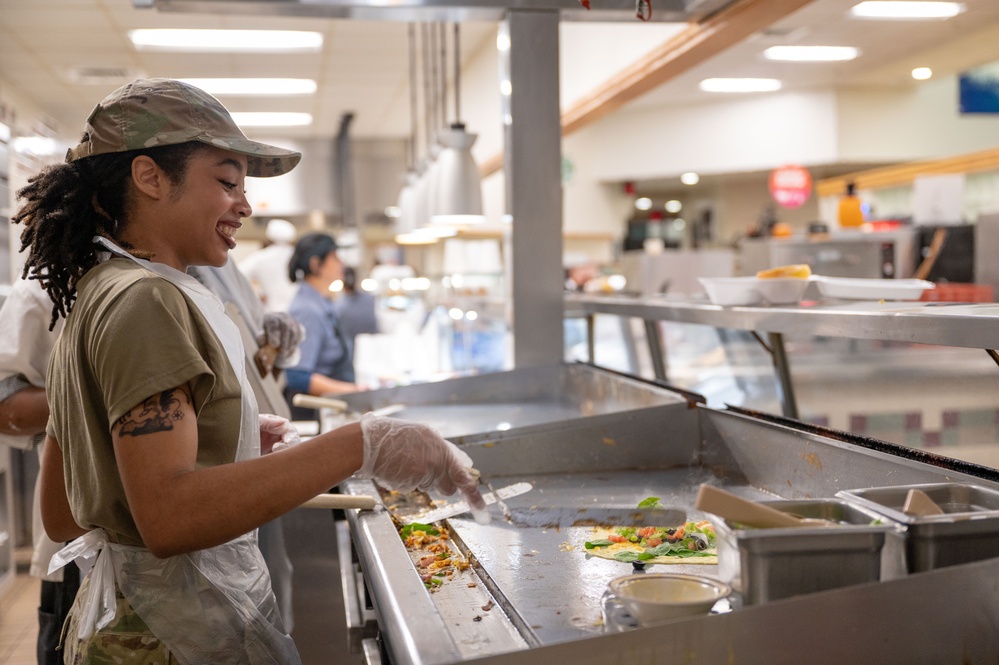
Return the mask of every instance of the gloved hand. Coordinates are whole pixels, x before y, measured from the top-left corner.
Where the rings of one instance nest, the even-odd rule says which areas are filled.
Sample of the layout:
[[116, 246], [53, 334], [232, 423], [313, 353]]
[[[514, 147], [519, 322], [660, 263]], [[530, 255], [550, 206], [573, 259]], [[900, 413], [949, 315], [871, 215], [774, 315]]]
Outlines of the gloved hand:
[[360, 422], [363, 435], [364, 459], [362, 467], [355, 475], [361, 478], [373, 478], [388, 489], [407, 493], [416, 489], [426, 491], [435, 490], [447, 495], [460, 491], [474, 512], [485, 512], [485, 503], [479, 491], [476, 479], [470, 471], [472, 464], [471, 458], [452, 443], [442, 438], [437, 431], [426, 425], [367, 413], [363, 415]]
[[258, 346], [271, 345], [277, 349], [277, 355], [275, 359], [275, 365], [280, 368], [294, 367], [297, 363], [299, 358], [298, 347], [305, 337], [305, 331], [303, 326], [287, 313], [283, 312], [269, 312], [264, 315], [263, 324], [263, 329], [257, 336]]
[[290, 421], [282, 417], [271, 414], [259, 414], [260, 442], [261, 454], [267, 454], [271, 452], [278, 452], [293, 447], [302, 441], [298, 431]]

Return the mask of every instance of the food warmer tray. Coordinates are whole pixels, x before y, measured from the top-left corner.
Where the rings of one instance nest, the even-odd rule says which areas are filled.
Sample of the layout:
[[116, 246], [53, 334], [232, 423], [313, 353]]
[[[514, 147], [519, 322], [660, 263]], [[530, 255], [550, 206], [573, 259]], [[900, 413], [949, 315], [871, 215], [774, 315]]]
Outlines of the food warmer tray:
[[[424, 587], [387, 511], [347, 511], [353, 542], [376, 613], [386, 662], [417, 665], [469, 662], [514, 664], [563, 662], [582, 663], [684, 663], [697, 662], [840, 663], [849, 658], [866, 662], [994, 662], [999, 656], [999, 558], [744, 607], [736, 596], [709, 616], [688, 618], [661, 625], [620, 631], [603, 624], [600, 599], [610, 579], [633, 572], [631, 565], [585, 556], [585, 527], [550, 529], [513, 526], [493, 506], [493, 522], [483, 526], [466, 517], [449, 519], [453, 545], [467, 556], [473, 567], [431, 593]], [[584, 418], [538, 427], [463, 436], [461, 444], [494, 487], [524, 480], [536, 489], [510, 500], [511, 508], [569, 506], [632, 507], [646, 496], [660, 496], [665, 504], [685, 508], [689, 518], [701, 517], [692, 507], [699, 483], [710, 482], [752, 499], [833, 497], [840, 489], [935, 482], [970, 482], [996, 488], [994, 470], [923, 453], [913, 456], [897, 446], [777, 418], [767, 419], [747, 412], [714, 410], [701, 405], [679, 408], [667, 406], [611, 415], [597, 421]], [[717, 565], [649, 566], [651, 572], [666, 570], [718, 576]], [[369, 481], [349, 480], [340, 487], [347, 494], [369, 494], [377, 489]]]

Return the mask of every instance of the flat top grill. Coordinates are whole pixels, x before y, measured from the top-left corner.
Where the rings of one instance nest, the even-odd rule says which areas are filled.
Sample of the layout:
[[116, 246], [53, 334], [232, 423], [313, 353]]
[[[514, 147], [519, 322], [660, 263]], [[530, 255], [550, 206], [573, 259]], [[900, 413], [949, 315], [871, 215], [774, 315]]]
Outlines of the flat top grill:
[[[494, 510], [492, 523], [482, 526], [469, 518], [453, 518], [449, 521], [455, 537], [477, 560], [483, 576], [487, 576], [497, 588], [497, 600], [509, 614], [518, 614], [538, 644], [550, 644], [604, 632], [600, 600], [611, 579], [635, 572], [631, 564], [588, 556], [582, 544], [591, 537], [593, 527], [571, 527], [559, 529], [516, 526], [508, 523]], [[679, 469], [674, 470], [529, 476], [512, 480], [532, 482], [535, 490], [509, 500], [510, 507], [581, 507], [592, 506], [632, 508], [645, 497], [658, 496], [666, 506], [686, 509], [688, 521], [708, 518], [691, 508], [701, 482], [719, 483], [717, 478], [700, 469]], [[717, 576], [718, 565], [682, 564], [654, 564], [645, 567], [648, 572], [670, 572]], [[753, 488], [743, 487], [736, 490], [750, 498], [774, 498]]]

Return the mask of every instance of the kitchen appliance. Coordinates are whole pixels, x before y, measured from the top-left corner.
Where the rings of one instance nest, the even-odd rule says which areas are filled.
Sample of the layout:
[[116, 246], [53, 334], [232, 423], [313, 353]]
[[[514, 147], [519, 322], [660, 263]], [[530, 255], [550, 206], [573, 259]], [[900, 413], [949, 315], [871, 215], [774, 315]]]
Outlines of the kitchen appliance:
[[778, 238], [770, 240], [769, 267], [792, 264], [809, 264], [813, 274], [836, 277], [879, 278], [907, 278], [912, 276], [917, 264], [916, 233], [913, 227], [902, 227], [897, 229], [866, 233], [855, 231], [840, 231], [832, 233], [827, 240], [815, 240], [804, 237]]

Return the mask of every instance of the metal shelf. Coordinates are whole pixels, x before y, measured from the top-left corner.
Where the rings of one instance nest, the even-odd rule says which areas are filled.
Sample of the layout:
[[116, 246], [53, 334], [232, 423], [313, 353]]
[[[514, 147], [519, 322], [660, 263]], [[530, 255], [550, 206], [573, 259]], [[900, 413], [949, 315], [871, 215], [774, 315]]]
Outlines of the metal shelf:
[[[999, 365], [999, 356], [994, 349], [999, 344], [999, 304], [898, 301], [834, 301], [784, 306], [723, 307], [704, 301], [674, 300], [667, 297], [642, 297], [600, 296], [568, 294], [565, 298], [566, 316], [583, 316], [590, 320], [590, 338], [592, 346], [592, 318], [596, 313], [644, 319], [656, 379], [666, 380], [664, 357], [656, 323], [662, 321], [705, 325], [753, 332], [771, 355], [785, 416], [797, 418], [798, 414], [783, 335], [803, 335], [890, 341], [956, 347], [984, 349]], [[760, 333], [768, 336], [765, 342]]]

